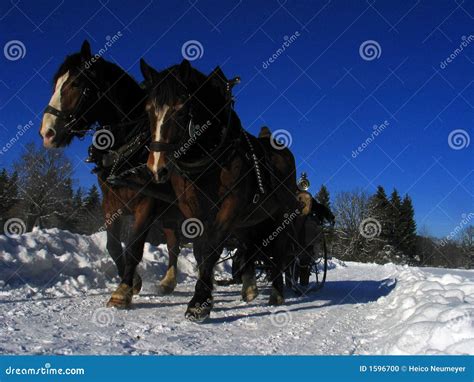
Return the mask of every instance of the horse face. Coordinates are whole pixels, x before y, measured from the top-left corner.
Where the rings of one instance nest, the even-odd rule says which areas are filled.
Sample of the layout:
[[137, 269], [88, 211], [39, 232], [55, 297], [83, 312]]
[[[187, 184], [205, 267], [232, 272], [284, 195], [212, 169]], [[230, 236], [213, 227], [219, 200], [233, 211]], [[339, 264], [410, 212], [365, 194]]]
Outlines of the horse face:
[[147, 163], [148, 168], [152, 172], [154, 180], [158, 183], [166, 182], [169, 178], [169, 163], [167, 156], [172, 155], [176, 155], [176, 150], [171, 149], [181, 141], [188, 122], [186, 120], [188, 115], [187, 113], [188, 107], [178, 99], [172, 104], [158, 104], [150, 99], [147, 104], [147, 109], [149, 116], [151, 128], [152, 142], [158, 142], [164, 146], [168, 145], [169, 150], [159, 151], [150, 151]]
[[227, 110], [226, 105], [225, 93], [226, 83], [222, 71], [219, 69], [207, 76], [193, 69], [188, 61], [184, 60], [181, 64], [160, 72], [158, 72], [141, 60], [141, 69], [147, 85], [151, 89], [147, 107], [150, 119], [152, 139], [153, 142], [147, 164], [156, 182], [164, 182], [169, 179], [171, 167], [186, 157], [186, 161], [193, 157], [193, 150], [203, 149], [206, 153], [204, 141], [210, 145], [212, 139], [217, 139], [207, 128], [213, 124], [217, 128], [223, 124], [221, 116]]
[[[57, 73], [53, 92], [47, 108], [44, 113], [40, 129], [40, 134], [43, 139], [43, 143], [45, 148], [63, 147], [69, 144], [72, 140], [74, 136], [80, 136], [87, 131], [88, 127], [82, 120], [89, 111], [93, 100], [88, 99], [85, 103], [83, 97], [90, 96], [87, 92], [93, 85], [90, 80], [95, 77], [91, 69], [84, 75], [84, 62], [91, 57], [89, 44], [84, 42], [81, 52], [68, 58], [62, 66], [66, 64], [68, 59], [72, 62]], [[78, 111], [78, 106], [81, 102], [81, 107]], [[76, 118], [75, 122], [71, 117]]]

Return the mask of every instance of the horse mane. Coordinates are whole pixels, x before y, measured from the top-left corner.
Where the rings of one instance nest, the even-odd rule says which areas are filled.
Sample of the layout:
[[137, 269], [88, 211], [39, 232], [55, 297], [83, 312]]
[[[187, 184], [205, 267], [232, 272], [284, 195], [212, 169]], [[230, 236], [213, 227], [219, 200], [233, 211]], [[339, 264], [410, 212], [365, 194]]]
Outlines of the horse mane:
[[153, 97], [159, 105], [170, 104], [181, 96], [185, 96], [193, 93], [207, 80], [207, 76], [195, 68], [192, 69], [188, 77], [184, 83], [179, 77], [179, 65], [174, 65], [160, 72], [158, 78], [155, 82], [152, 93]]

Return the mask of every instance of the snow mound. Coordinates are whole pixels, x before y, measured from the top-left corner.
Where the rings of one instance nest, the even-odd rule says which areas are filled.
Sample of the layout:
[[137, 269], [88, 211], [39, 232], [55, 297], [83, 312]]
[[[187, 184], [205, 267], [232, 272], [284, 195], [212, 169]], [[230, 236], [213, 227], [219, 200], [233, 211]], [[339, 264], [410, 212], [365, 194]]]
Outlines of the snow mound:
[[[106, 233], [102, 232], [89, 236], [80, 235], [53, 228], [55, 229], [38, 230], [11, 238], [0, 234], [0, 259], [2, 263], [0, 270], [0, 285], [4, 293], [10, 290], [14, 290], [20, 293], [24, 293], [26, 288], [27, 296], [42, 296], [46, 295], [63, 296], [71, 296], [84, 294], [93, 289], [109, 288], [118, 282], [116, 267], [106, 249]], [[155, 285], [166, 272], [168, 259], [166, 245], [153, 246], [146, 242], [143, 260], [139, 267], [139, 272], [144, 280], [145, 286]], [[196, 263], [191, 249], [182, 249], [178, 262], [179, 274], [178, 278], [179, 282], [195, 279], [196, 270]], [[219, 271], [224, 273], [224, 268], [220, 265]]]
[[474, 351], [474, 280], [450, 273], [456, 271], [447, 269], [443, 275], [435, 275], [422, 268], [399, 267], [391, 264], [384, 267], [392, 268], [393, 275], [397, 280], [397, 286], [389, 295], [379, 298], [374, 309], [377, 313], [369, 317], [377, 328], [373, 334], [378, 345], [380, 354], [468, 354]]

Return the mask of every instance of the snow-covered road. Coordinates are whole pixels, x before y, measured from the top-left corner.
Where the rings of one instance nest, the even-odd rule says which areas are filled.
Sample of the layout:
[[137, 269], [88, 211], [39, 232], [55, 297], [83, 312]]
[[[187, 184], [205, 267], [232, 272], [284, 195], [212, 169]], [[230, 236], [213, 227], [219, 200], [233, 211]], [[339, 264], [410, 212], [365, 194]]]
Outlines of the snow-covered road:
[[[105, 235], [81, 236], [53, 229], [30, 233], [17, 238], [0, 237], [0, 336], [0, 353], [7, 354], [304, 354], [403, 354], [474, 353], [474, 271], [426, 269], [384, 265], [332, 262], [325, 288], [309, 296], [300, 297], [287, 293], [287, 305], [277, 309], [267, 306], [268, 286], [262, 283], [260, 296], [250, 304], [240, 301], [240, 286], [217, 286], [215, 294], [215, 306], [210, 320], [203, 324], [190, 323], [184, 319], [184, 311], [194, 288], [194, 260], [189, 250], [183, 250], [179, 263], [180, 283], [172, 296], [159, 296], [156, 291], [157, 280], [164, 274], [166, 259], [165, 248], [147, 246], [141, 272], [145, 281], [143, 292], [134, 299], [133, 310], [106, 309], [105, 305], [116, 282], [110, 275], [113, 266], [105, 252]], [[221, 266], [216, 273], [226, 275], [226, 268]]]

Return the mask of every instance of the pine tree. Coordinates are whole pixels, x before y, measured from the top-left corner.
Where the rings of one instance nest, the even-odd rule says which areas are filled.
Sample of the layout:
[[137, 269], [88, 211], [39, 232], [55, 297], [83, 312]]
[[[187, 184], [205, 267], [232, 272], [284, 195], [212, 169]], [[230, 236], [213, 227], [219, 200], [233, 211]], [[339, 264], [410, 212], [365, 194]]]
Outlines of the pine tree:
[[414, 214], [414, 210], [411, 198], [406, 194], [401, 204], [400, 211], [400, 249], [408, 257], [413, 260], [416, 255], [416, 231], [417, 229]]
[[369, 255], [372, 259], [372, 261], [377, 261], [383, 263], [389, 261], [394, 261], [391, 253], [384, 253], [385, 246], [389, 243], [390, 221], [390, 203], [383, 187], [379, 185], [375, 194], [370, 198], [368, 214], [366, 218], [369, 223], [367, 224], [372, 226], [374, 234], [367, 241], [366, 245]]
[[321, 204], [325, 206], [329, 209], [330, 209], [330, 197], [329, 192], [326, 186], [325, 185], [321, 185], [320, 189], [316, 195], [315, 194], [315, 199]]
[[11, 176], [6, 169], [2, 169], [0, 173], [0, 221], [4, 221], [8, 219], [11, 215], [13, 209], [18, 201], [17, 173], [15, 171]]
[[96, 185], [92, 185], [83, 201], [83, 208], [84, 212], [81, 216], [82, 221], [80, 222], [80, 226], [83, 227], [83, 231], [87, 234], [91, 234], [97, 232], [104, 223], [104, 219], [102, 214], [101, 203], [101, 196], [99, 191]]
[[391, 245], [398, 249], [400, 248], [401, 230], [401, 199], [397, 190], [395, 188], [391, 194], [390, 201], [389, 232], [389, 241]]

